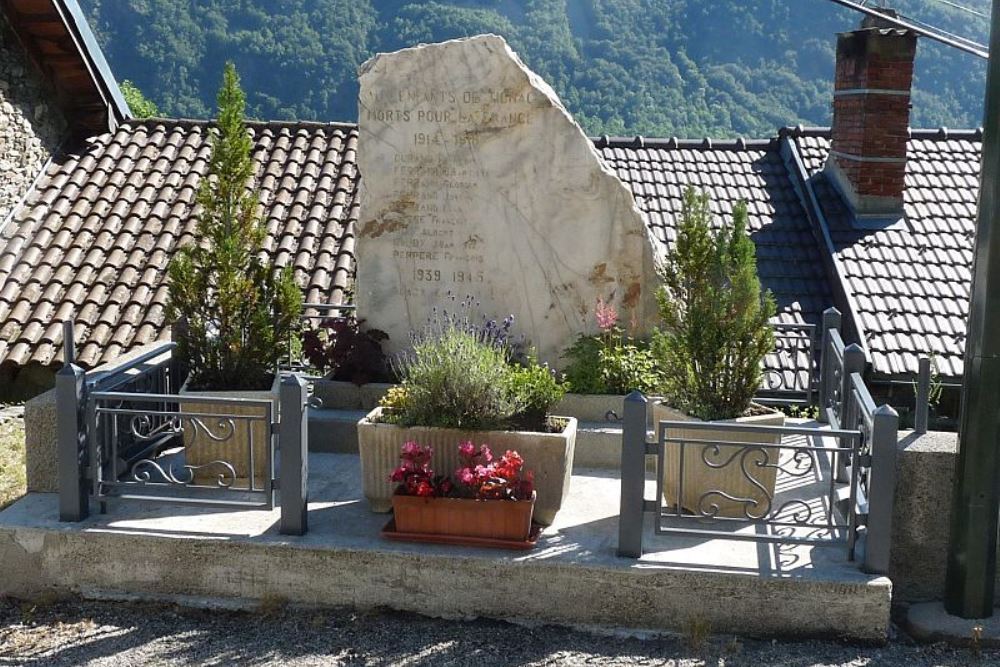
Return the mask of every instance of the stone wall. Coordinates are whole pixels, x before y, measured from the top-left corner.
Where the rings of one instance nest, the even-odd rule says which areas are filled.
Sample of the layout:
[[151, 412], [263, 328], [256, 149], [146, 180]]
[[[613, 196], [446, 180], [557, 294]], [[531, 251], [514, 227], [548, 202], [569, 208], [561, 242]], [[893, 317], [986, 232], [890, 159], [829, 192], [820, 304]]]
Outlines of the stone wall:
[[64, 136], [67, 124], [61, 112], [53, 103], [54, 98], [51, 90], [28, 59], [20, 43], [0, 12], [0, 224], [4, 221], [30, 186], [36, 176]]
[[923, 435], [902, 431], [898, 447], [896, 500], [893, 519], [893, 535], [890, 574], [894, 587], [894, 601], [911, 602], [941, 599], [944, 594], [954, 475], [957, 458], [957, 434], [952, 432], [929, 432]]

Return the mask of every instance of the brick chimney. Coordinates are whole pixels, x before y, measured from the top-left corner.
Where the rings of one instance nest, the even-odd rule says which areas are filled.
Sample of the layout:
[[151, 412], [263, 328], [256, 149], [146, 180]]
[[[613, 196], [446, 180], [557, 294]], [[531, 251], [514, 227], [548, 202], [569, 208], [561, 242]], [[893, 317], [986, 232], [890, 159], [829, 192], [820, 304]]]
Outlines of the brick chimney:
[[859, 30], [838, 34], [831, 152], [825, 168], [859, 216], [879, 217], [894, 216], [902, 213], [912, 78], [917, 39], [914, 32], [877, 25], [867, 19]]

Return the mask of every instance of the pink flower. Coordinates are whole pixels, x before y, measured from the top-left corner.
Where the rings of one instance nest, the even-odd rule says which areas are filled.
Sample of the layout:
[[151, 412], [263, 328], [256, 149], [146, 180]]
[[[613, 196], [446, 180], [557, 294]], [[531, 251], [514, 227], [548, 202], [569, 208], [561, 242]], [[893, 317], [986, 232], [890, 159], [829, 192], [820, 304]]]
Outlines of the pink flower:
[[467, 441], [459, 444], [459, 455], [465, 457], [471, 457], [475, 455], [475, 447], [472, 441]]
[[456, 480], [461, 484], [467, 486], [472, 485], [475, 480], [475, 475], [470, 467], [463, 467], [456, 470], [455, 475]]
[[605, 302], [600, 296], [597, 300], [595, 311], [598, 327], [603, 332], [607, 332], [613, 329], [616, 325], [618, 321], [618, 313], [614, 305], [609, 302]]
[[480, 448], [480, 456], [484, 463], [489, 463], [493, 461], [493, 455], [491, 450], [485, 442]]

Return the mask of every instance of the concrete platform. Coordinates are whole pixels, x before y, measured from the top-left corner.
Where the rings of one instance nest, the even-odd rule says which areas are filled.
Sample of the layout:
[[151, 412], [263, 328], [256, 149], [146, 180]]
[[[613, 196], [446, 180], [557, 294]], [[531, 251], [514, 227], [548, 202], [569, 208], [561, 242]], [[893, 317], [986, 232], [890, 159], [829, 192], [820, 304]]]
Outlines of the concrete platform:
[[649, 524], [646, 539], [647, 553], [640, 561], [616, 557], [619, 481], [611, 471], [583, 470], [574, 475], [570, 497], [553, 526], [546, 530], [535, 550], [526, 553], [388, 542], [378, 535], [388, 516], [371, 514], [360, 494], [358, 457], [346, 454], [313, 454], [310, 458], [310, 534], [300, 538], [279, 536], [276, 528], [278, 511], [233, 512], [161, 505], [118, 504], [80, 524], [58, 523], [56, 496], [31, 493], [0, 514], [0, 594], [34, 596], [47, 591], [67, 591], [93, 597], [120, 596], [177, 600], [208, 599], [220, 604], [278, 598], [305, 605], [381, 606], [444, 617], [483, 617], [632, 631], [682, 631], [695, 621], [713, 632], [765, 636], [818, 636], [883, 642], [889, 629], [891, 583], [887, 578], [863, 574], [840, 548], [766, 545], [748, 542], [655, 536]]
[[942, 602], [929, 602], [911, 605], [907, 611], [905, 629], [913, 638], [923, 642], [946, 642], [950, 644], [978, 648], [1000, 648], [1000, 608], [996, 609], [992, 617], [985, 619], [964, 619], [950, 614], [946, 611]]

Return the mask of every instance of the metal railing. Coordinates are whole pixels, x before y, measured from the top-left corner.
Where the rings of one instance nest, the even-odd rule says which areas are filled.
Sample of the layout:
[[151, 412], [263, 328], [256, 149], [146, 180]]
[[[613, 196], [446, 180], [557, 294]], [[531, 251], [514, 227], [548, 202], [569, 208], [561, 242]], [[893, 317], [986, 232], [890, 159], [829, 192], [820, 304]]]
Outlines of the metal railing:
[[787, 405], [808, 406], [815, 405], [816, 393], [818, 387], [816, 349], [817, 329], [816, 324], [802, 324], [781, 323], [772, 325], [775, 344], [774, 351], [765, 358], [762, 385], [755, 397], [756, 402], [769, 405]]
[[[661, 420], [654, 424], [654, 441], [647, 441], [648, 400], [637, 391], [626, 397], [624, 413], [618, 555], [639, 558], [643, 552], [643, 515], [648, 512], [654, 513], [655, 534], [788, 544], [843, 545], [853, 561], [860, 536], [864, 538], [863, 568], [872, 573], [888, 572], [898, 426], [898, 414], [888, 405], [876, 407], [862, 376], [865, 366], [864, 353], [857, 345], [844, 345], [839, 332], [839, 313], [833, 310], [825, 314], [819, 391], [821, 416], [829, 422], [829, 427], [755, 425], [730, 421], [716, 422]], [[656, 500], [645, 499], [647, 455], [657, 457]]]
[[[103, 514], [112, 502], [140, 501], [238, 509], [272, 509], [280, 498], [282, 534], [303, 534], [306, 530], [307, 428], [306, 381], [292, 372], [281, 375], [278, 394], [272, 398], [237, 397], [209, 392], [180, 393], [183, 378], [169, 342], [161, 344], [142, 355], [102, 371], [86, 373], [71, 360], [56, 375], [60, 510], [61, 521], [79, 521], [89, 515], [91, 501], [98, 503]], [[68, 349], [72, 349], [72, 329], [68, 330]]]

